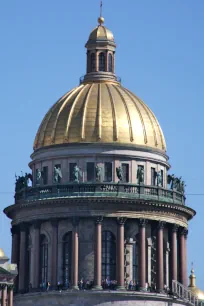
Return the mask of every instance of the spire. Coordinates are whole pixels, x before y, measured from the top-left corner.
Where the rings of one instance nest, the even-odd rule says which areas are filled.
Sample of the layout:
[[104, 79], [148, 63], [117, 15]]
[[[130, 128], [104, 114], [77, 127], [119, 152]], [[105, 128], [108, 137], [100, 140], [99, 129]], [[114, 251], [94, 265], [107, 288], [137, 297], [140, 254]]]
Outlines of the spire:
[[100, 17], [98, 18], [98, 22], [100, 26], [104, 23], [105, 20], [102, 16], [103, 7], [103, 3], [101, 0], [100, 9]]

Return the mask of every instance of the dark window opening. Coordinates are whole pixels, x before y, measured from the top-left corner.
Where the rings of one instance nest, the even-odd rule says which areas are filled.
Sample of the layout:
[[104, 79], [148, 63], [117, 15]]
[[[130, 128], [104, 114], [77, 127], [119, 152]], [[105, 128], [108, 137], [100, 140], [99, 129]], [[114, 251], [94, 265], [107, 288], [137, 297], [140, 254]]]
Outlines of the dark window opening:
[[163, 188], [164, 184], [164, 173], [162, 169], [161, 171], [161, 185]]
[[106, 164], [105, 162], [105, 170], [104, 181], [107, 182], [111, 182], [112, 180], [112, 163], [107, 162]]
[[46, 166], [44, 167], [43, 168], [43, 174], [42, 172], [43, 180], [43, 185], [47, 185], [48, 183], [48, 167]]
[[105, 57], [104, 53], [100, 53], [99, 56], [99, 71], [105, 71]]
[[89, 182], [93, 182], [95, 179], [95, 163], [92, 162], [88, 162], [87, 165], [87, 181]]
[[129, 164], [122, 164], [122, 168], [123, 178], [123, 182], [127, 182], [125, 183], [129, 182]]
[[151, 170], [151, 185], [154, 186], [156, 185], [156, 172], [155, 168], [152, 167]]
[[64, 285], [67, 289], [68, 288], [71, 281], [71, 273], [72, 255], [72, 232], [68, 232], [70, 233], [65, 234], [63, 240], [63, 277]]
[[114, 235], [109, 231], [103, 231], [102, 236], [102, 279], [116, 280], [116, 243]]
[[48, 241], [46, 236], [45, 235], [41, 235], [40, 240], [40, 283], [42, 284], [44, 283], [45, 285], [48, 281]]
[[69, 166], [69, 177], [70, 181], [74, 181], [75, 180], [74, 173], [74, 167], [78, 164], [74, 163], [70, 163]]
[[110, 53], [108, 56], [108, 70], [109, 72], [113, 72], [113, 57]]
[[136, 282], [139, 280], [138, 277], [138, 244], [137, 242], [133, 244], [133, 281]]

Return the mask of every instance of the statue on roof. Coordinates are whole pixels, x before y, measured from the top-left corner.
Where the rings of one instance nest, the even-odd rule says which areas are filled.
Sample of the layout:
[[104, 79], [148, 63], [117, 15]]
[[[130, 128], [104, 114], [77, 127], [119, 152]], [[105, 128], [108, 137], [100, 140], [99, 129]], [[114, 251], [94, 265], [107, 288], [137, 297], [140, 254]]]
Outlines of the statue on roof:
[[121, 182], [123, 181], [123, 172], [121, 166], [120, 166], [116, 168], [116, 173], [120, 183]]
[[73, 170], [73, 174], [74, 182], [75, 182], [79, 183], [79, 179], [82, 174], [80, 168], [76, 165], [75, 165]]
[[54, 166], [54, 182], [56, 183], [60, 183], [61, 178], [62, 180], [62, 176], [61, 167], [60, 166]]
[[95, 169], [96, 175], [96, 180], [97, 182], [101, 182], [102, 180], [102, 167], [101, 167], [97, 165], [96, 165]]

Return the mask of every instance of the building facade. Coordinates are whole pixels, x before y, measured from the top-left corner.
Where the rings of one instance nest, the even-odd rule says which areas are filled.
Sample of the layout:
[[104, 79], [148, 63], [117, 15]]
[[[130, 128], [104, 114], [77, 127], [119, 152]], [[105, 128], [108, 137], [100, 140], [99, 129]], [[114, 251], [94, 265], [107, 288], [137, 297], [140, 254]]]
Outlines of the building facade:
[[[36, 136], [30, 164], [31, 173], [16, 179], [15, 203], [3, 210], [12, 221], [12, 263], [18, 263], [19, 275], [16, 281], [17, 294], [15, 300], [15, 305], [109, 305], [139, 305], [145, 297], [148, 303], [172, 303], [172, 297], [167, 296], [166, 288], [170, 288], [179, 298], [178, 288], [187, 289], [187, 272], [186, 243], [188, 231], [188, 223], [196, 212], [185, 204], [184, 182], [169, 173], [170, 167], [166, 153], [166, 144], [162, 130], [154, 114], [144, 102], [129, 90], [123, 87], [120, 78], [115, 75], [115, 54], [116, 46], [112, 32], [104, 26], [104, 19], [100, 16], [98, 26], [92, 31], [86, 44], [87, 54], [87, 71], [85, 76], [80, 79], [80, 85], [67, 93], [52, 106], [43, 119]], [[88, 291], [78, 292], [81, 280], [86, 281]], [[127, 284], [134, 281], [136, 292], [127, 291]], [[116, 291], [107, 292], [103, 290], [110, 282]], [[58, 293], [55, 289], [60, 286], [64, 291]], [[32, 187], [27, 186], [29, 178], [32, 182]]]
[[7, 257], [2, 249], [0, 249], [0, 305], [3, 306], [13, 306], [13, 300], [14, 286], [14, 282], [17, 275], [17, 265], [15, 264], [9, 264], [9, 258]]

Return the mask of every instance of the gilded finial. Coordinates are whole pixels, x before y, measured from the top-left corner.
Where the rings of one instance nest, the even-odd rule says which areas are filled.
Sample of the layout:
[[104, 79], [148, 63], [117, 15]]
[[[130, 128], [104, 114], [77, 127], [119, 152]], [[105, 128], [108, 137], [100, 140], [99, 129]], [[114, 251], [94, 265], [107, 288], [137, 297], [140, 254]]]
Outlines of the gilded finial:
[[191, 274], [189, 278], [190, 280], [190, 285], [188, 286], [192, 287], [196, 287], [196, 278], [194, 269], [194, 265], [192, 261], [191, 266]]
[[102, 25], [104, 22], [105, 21], [103, 17], [102, 18], [102, 14], [103, 4], [101, 0], [100, 9], [100, 17], [98, 19], [99, 24]]

